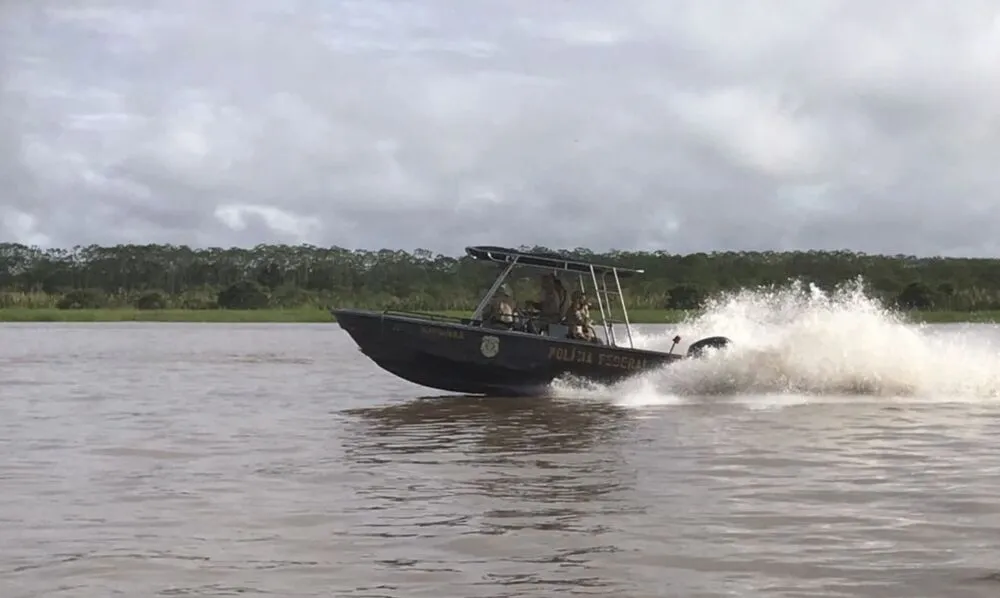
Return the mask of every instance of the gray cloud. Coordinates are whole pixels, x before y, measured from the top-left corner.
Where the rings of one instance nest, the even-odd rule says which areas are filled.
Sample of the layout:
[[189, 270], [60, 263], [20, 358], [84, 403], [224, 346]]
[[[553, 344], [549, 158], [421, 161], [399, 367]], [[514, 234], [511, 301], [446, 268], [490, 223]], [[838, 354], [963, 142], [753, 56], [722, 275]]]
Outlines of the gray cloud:
[[0, 232], [7, 240], [54, 245], [130, 242], [166, 242], [215, 245], [297, 242], [355, 247], [423, 247], [453, 253], [470, 243], [671, 250], [846, 248], [875, 252], [994, 254], [1000, 250], [993, 227], [1000, 214], [1000, 18], [995, 3], [973, 0], [950, 6], [931, 1], [645, 0], [555, 2], [330, 0], [200, 2], [193, 0], [104, 1], [82, 3], [28, 2], [0, 7]]

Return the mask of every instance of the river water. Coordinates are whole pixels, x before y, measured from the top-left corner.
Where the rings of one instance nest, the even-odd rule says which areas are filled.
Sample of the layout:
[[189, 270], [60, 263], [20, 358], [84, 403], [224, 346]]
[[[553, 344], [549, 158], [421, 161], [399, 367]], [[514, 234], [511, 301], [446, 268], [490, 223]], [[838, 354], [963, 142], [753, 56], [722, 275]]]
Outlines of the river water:
[[[373, 596], [413, 597], [682, 596], [951, 597], [1000, 595], [1000, 399], [994, 398], [1000, 361], [988, 344], [1000, 334], [993, 326], [940, 327], [918, 332], [856, 311], [849, 319], [798, 313], [762, 352], [712, 358], [700, 369], [660, 373], [618, 388], [560, 391], [560, 398], [498, 401], [442, 396], [396, 379], [372, 366], [335, 325], [93, 324], [0, 325], [0, 594], [3, 598], [142, 596]], [[672, 336], [672, 328], [644, 327], [644, 343]], [[740, 334], [760, 336], [745, 323], [766, 321], [745, 315]]]

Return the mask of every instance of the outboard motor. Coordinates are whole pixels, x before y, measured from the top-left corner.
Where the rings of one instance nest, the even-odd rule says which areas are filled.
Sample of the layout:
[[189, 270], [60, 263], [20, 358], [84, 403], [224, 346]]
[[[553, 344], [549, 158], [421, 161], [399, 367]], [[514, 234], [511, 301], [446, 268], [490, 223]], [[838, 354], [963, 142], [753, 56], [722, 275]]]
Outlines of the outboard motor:
[[705, 350], [709, 348], [718, 349], [724, 349], [732, 342], [727, 337], [721, 336], [713, 336], [701, 339], [691, 344], [688, 349], [686, 354], [688, 358], [699, 358], [704, 356]]

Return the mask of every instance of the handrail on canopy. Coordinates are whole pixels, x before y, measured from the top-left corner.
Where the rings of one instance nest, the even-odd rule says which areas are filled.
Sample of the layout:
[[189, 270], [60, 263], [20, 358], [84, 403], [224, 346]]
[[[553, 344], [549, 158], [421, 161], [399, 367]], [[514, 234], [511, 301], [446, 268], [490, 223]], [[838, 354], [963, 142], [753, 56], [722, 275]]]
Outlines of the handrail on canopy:
[[[523, 266], [567, 272], [574, 272], [580, 275], [580, 290], [584, 290], [586, 286], [584, 280], [589, 277], [592, 284], [600, 315], [600, 323], [605, 331], [605, 341], [612, 346], [619, 346], [615, 337], [614, 324], [625, 324], [630, 348], [634, 348], [632, 334], [623, 293], [619, 280], [628, 276], [645, 273], [641, 270], [625, 268], [573, 259], [568, 259], [555, 253], [530, 252], [520, 251], [508, 248], [491, 246], [471, 246], [466, 248], [466, 253], [474, 259], [493, 262], [504, 266], [490, 288], [481, 299], [472, 316], [472, 321], [480, 322], [487, 306], [504, 281], [515, 267]], [[622, 313], [622, 321], [615, 321], [612, 295], [617, 295]], [[608, 288], [608, 274], [615, 284], [614, 290]]]
[[518, 266], [526, 266], [589, 274], [593, 271], [597, 273], [608, 273], [617, 272], [618, 278], [623, 278], [637, 274], [643, 274], [645, 270], [625, 268], [604, 264], [600, 264], [574, 259], [568, 259], [555, 253], [527, 252], [519, 251], [514, 249], [494, 246], [471, 246], [466, 248], [466, 253], [474, 259], [502, 263], [516, 262]]

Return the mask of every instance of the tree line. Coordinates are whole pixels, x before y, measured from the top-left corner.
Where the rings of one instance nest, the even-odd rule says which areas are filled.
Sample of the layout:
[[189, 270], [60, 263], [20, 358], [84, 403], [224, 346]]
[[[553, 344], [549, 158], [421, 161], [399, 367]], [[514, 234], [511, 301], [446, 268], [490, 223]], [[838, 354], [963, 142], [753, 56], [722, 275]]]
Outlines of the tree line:
[[[46, 249], [11, 243], [0, 244], [0, 307], [54, 307], [67, 308], [136, 307], [144, 309], [243, 309], [347, 306], [423, 310], [471, 310], [498, 272], [498, 265], [479, 262], [465, 256], [447, 256], [424, 250], [354, 250], [337, 247], [262, 245], [250, 248], [196, 248], [172, 245], [121, 245]], [[542, 247], [520, 247], [524, 250], [553, 252], [563, 256], [646, 270], [644, 275], [622, 280], [629, 308], [695, 310], [708, 295], [739, 288], [780, 285], [796, 279], [828, 289], [861, 276], [872, 294], [899, 307], [929, 310], [970, 311], [1000, 309], [1000, 259], [985, 259], [872, 255], [847, 251], [669, 253], [626, 251], [595, 253], [587, 249], [555, 250]], [[538, 295], [537, 274], [526, 271], [511, 284], [518, 299]]]

